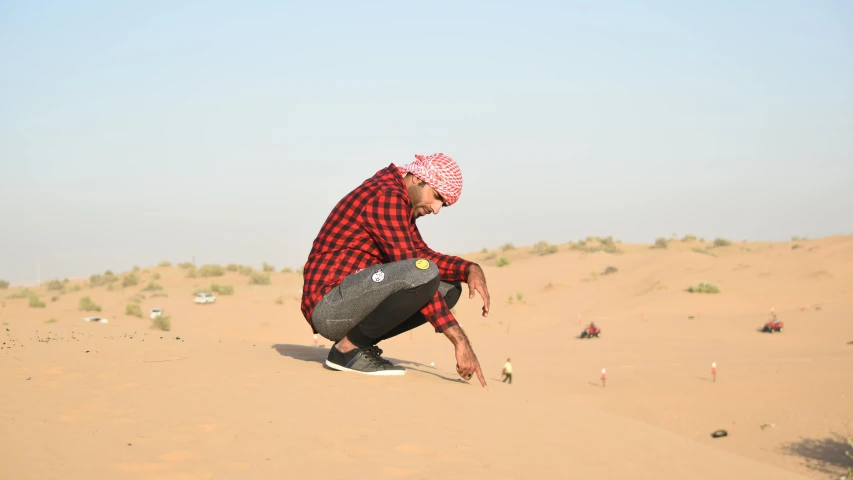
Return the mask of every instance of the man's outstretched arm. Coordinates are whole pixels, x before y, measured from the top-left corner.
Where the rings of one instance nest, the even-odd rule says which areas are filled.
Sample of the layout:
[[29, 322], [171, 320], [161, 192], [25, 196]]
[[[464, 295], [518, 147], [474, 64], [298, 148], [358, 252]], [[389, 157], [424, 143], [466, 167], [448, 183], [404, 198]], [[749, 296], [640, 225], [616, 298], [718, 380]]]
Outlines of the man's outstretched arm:
[[482, 373], [479, 362], [474, 352], [466, 335], [460, 326], [456, 325], [446, 329], [444, 333], [454, 346], [457, 364], [456, 369], [457, 373], [465, 380], [470, 380], [475, 373], [483, 388], [488, 390], [488, 386]]

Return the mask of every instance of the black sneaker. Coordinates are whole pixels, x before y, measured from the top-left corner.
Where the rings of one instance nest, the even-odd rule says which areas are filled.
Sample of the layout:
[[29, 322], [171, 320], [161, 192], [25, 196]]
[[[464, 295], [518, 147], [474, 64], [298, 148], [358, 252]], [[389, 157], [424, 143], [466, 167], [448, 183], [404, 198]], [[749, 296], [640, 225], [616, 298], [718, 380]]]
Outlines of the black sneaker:
[[341, 371], [347, 371], [371, 375], [404, 375], [407, 370], [403, 367], [394, 365], [389, 361], [381, 357], [382, 351], [376, 346], [372, 346], [366, 349], [356, 348], [346, 353], [342, 353], [333, 345], [325, 362], [325, 365], [333, 369]]

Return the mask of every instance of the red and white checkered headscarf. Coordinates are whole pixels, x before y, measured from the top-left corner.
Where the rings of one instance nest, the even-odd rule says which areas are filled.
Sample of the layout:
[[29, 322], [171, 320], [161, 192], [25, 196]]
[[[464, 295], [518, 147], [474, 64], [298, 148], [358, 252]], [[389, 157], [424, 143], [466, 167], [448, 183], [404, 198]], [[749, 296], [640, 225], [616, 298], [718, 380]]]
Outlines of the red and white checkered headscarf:
[[461, 195], [463, 182], [461, 170], [456, 162], [450, 157], [442, 153], [436, 153], [428, 156], [415, 155], [416, 161], [399, 167], [404, 171], [411, 173], [426, 182], [444, 198], [446, 207], [455, 203]]

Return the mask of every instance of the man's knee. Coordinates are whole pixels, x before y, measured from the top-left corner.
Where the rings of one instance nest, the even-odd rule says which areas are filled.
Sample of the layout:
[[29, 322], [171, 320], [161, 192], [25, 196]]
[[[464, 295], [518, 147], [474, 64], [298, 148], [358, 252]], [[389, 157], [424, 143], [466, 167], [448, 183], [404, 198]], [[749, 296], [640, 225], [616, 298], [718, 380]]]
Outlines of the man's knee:
[[448, 283], [442, 281], [440, 289], [441, 290], [447, 289], [447, 291], [443, 293], [443, 297], [446, 304], [448, 308], [453, 308], [456, 304], [460, 298], [462, 293], [462, 287], [461, 282], [454, 282]]

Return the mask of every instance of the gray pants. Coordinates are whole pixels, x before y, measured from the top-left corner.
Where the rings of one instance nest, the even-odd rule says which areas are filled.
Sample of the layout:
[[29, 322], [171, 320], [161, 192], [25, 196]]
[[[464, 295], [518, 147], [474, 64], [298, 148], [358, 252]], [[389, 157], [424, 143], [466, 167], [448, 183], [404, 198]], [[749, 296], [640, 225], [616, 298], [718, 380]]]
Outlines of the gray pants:
[[[417, 258], [400, 261], [371, 266], [361, 271], [345, 277], [343, 281], [324, 296], [315, 307], [311, 320], [316, 331], [325, 338], [336, 342], [342, 339], [359, 324], [363, 333], [352, 335], [366, 339], [365, 335], [375, 340], [389, 338], [426, 322], [425, 317], [418, 311], [439, 291], [450, 308], [455, 304], [461, 293], [461, 284], [440, 281], [438, 267], [431, 260], [423, 270], [416, 265]], [[353, 337], [349, 339], [358, 345]]]

